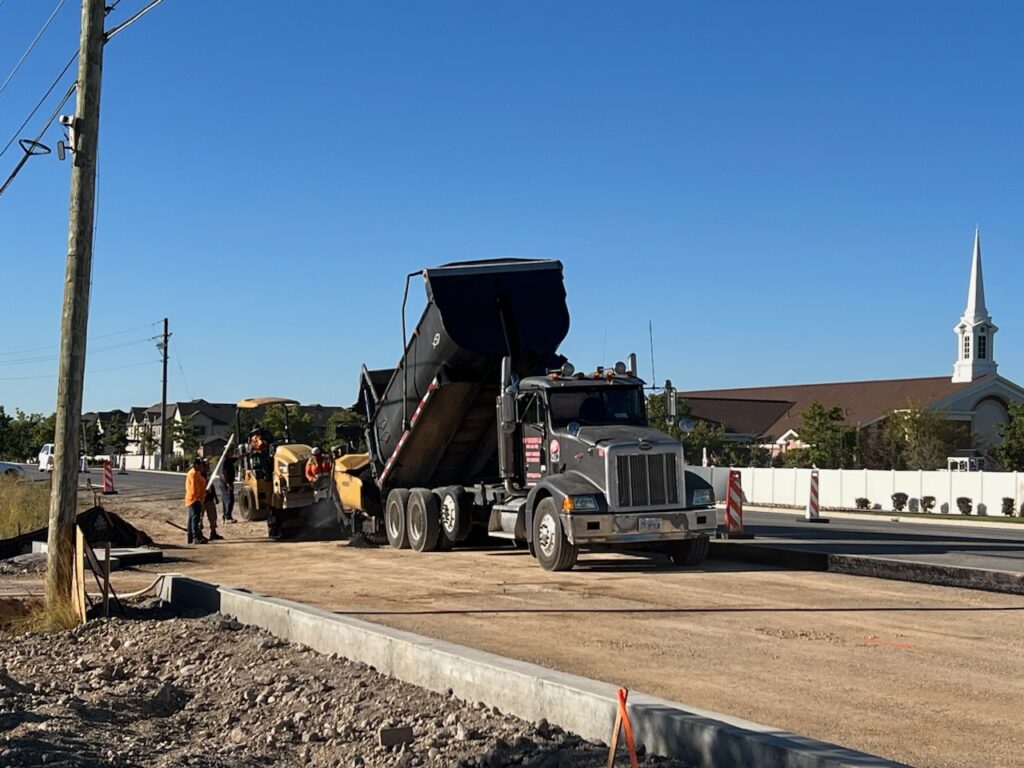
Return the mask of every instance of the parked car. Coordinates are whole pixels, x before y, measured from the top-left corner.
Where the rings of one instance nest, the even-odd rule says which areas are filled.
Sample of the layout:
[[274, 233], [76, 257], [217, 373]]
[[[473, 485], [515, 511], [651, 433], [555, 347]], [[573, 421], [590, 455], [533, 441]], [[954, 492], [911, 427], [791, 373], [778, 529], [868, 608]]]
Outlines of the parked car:
[[54, 444], [49, 443], [42, 446], [38, 455], [39, 471], [52, 471], [54, 467]]
[[26, 474], [24, 468], [17, 464], [6, 462], [0, 462], [0, 479], [17, 480], [26, 479]]

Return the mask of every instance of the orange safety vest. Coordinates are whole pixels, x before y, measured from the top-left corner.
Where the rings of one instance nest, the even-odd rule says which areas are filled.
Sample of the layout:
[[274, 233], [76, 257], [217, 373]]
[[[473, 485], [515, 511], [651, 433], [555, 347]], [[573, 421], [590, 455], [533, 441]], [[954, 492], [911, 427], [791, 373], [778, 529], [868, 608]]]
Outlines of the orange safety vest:
[[315, 457], [310, 457], [305, 468], [305, 475], [308, 481], [313, 482], [316, 480], [319, 474], [320, 465]]

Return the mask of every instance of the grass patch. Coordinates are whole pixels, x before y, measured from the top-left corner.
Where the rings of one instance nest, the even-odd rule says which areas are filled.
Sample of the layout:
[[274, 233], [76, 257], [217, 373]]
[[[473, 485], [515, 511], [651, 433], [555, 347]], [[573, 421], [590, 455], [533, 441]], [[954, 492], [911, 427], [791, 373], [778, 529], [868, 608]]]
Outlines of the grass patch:
[[45, 527], [48, 525], [50, 488], [49, 483], [23, 481], [19, 480], [0, 479], [0, 539], [13, 537], [19, 534]]
[[33, 632], [49, 633], [69, 630], [79, 625], [79, 620], [69, 602], [48, 608], [42, 599], [34, 598], [28, 599], [0, 599], [0, 636], [13, 636]]

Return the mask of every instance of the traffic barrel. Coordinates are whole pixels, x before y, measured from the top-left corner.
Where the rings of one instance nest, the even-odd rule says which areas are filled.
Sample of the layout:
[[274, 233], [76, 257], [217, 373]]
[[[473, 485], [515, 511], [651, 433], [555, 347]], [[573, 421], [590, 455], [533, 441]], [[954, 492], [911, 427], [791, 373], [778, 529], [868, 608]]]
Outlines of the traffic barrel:
[[106, 495], [116, 494], [117, 493], [114, 487], [114, 483], [112, 465], [109, 459], [103, 461], [103, 494]]
[[819, 492], [819, 471], [815, 469], [811, 471], [810, 482], [809, 495], [804, 517], [799, 519], [805, 522], [816, 523], [828, 523], [829, 519], [820, 517]]
[[726, 497], [726, 504], [724, 516], [724, 531], [721, 537], [726, 539], [745, 538], [754, 538], [749, 534], [745, 534], [743, 526], [743, 497], [741, 475], [740, 470], [732, 469], [729, 473], [729, 478]]

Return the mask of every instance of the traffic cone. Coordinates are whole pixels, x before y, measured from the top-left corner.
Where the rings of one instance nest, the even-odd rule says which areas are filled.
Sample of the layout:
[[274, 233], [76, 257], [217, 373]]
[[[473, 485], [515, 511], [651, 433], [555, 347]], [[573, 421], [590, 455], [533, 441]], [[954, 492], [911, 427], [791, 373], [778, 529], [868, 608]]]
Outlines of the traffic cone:
[[829, 519], [820, 517], [819, 494], [819, 471], [815, 469], [811, 471], [809, 496], [804, 517], [796, 520], [811, 523], [829, 523]]
[[103, 461], [103, 495], [110, 495], [118, 493], [114, 488], [114, 483], [112, 467], [110, 460], [108, 459]]
[[730, 470], [724, 517], [724, 530], [720, 538], [729, 539], [747, 539], [754, 538], [751, 534], [744, 533], [743, 524], [743, 497], [741, 479], [741, 472], [737, 470]]

